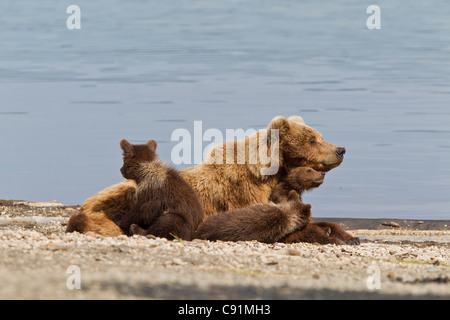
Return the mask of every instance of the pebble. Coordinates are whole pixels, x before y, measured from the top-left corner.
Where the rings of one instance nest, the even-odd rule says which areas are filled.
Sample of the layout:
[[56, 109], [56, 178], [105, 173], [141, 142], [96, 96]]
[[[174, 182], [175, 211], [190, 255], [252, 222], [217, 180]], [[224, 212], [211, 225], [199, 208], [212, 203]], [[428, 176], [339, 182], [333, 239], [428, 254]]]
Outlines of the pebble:
[[175, 258], [170, 262], [174, 265], [185, 265], [188, 263], [186, 262], [185, 262], [178, 258]]
[[394, 222], [390, 221], [392, 222], [386, 222], [380, 223], [384, 226], [388, 226], [398, 228], [400, 228], [400, 225], [398, 223]]
[[389, 279], [397, 279], [397, 277], [398, 277], [396, 272], [394, 271], [390, 271], [387, 276], [388, 276]]
[[287, 250], [287, 255], [296, 256], [300, 256], [301, 254], [301, 252], [299, 250], [291, 248], [290, 248], [288, 249]]

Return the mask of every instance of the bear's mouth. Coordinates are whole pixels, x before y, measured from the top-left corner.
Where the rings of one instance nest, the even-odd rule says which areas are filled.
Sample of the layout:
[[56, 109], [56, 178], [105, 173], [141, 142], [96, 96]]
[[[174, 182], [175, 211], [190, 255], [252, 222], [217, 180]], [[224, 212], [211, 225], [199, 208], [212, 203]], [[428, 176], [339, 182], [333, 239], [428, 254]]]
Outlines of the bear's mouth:
[[339, 162], [331, 163], [322, 163], [322, 165], [329, 167], [335, 167], [339, 166], [342, 162], [343, 161], [337, 161]]
[[313, 180], [311, 184], [313, 187], [317, 187], [321, 185], [324, 181], [324, 179], [315, 179], [317, 180]]
[[290, 164], [292, 167], [296, 167], [305, 166], [311, 167], [317, 171], [322, 172], [326, 172], [340, 165], [343, 161], [343, 159], [339, 159], [335, 162], [329, 163], [325, 161], [315, 163], [307, 160], [307, 159], [299, 157], [300, 158], [294, 158], [290, 160]]
[[333, 163], [329, 163], [323, 162], [319, 164], [323, 167], [315, 170], [322, 172], [326, 172], [334, 168], [339, 166], [341, 164], [343, 160], [339, 160], [339, 161]]

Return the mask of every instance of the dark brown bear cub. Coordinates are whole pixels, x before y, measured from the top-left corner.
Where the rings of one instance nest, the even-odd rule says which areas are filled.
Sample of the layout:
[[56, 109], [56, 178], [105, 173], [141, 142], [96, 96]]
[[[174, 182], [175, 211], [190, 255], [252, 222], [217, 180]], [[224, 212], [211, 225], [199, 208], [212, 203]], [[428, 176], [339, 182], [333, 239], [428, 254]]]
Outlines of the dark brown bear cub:
[[144, 145], [134, 145], [123, 139], [120, 143], [123, 153], [123, 165], [121, 172], [125, 179], [134, 179], [137, 183], [136, 196], [136, 204], [134, 208], [122, 217], [118, 223], [123, 232], [129, 235], [137, 234], [150, 235], [172, 239], [176, 237], [186, 240], [191, 240], [197, 227], [201, 223], [203, 216], [202, 206], [196, 193], [190, 185], [180, 176], [179, 172], [159, 160], [155, 152], [157, 145], [156, 141], [150, 140]]
[[311, 206], [301, 202], [296, 191], [291, 191], [288, 195], [286, 201], [276, 204], [272, 202], [265, 204], [257, 204], [244, 208], [220, 213], [217, 215], [209, 217], [199, 228], [197, 232], [197, 237], [201, 239], [229, 241], [248, 241], [255, 240], [267, 243], [273, 243], [278, 241], [285, 236], [305, 226], [309, 223], [311, 215]]
[[289, 170], [286, 176], [276, 186], [272, 191], [269, 200], [278, 203], [283, 201], [287, 198], [288, 194], [291, 190], [295, 190], [299, 194], [300, 198], [304, 192], [320, 186], [324, 181], [325, 173], [319, 172], [311, 168], [307, 167], [297, 167]]
[[[359, 239], [346, 232], [337, 224], [329, 222], [316, 222], [312, 221], [303, 228], [297, 230], [281, 239], [280, 242], [289, 243], [304, 242], [324, 244], [359, 244]], [[298, 192], [300, 196], [306, 191], [319, 187], [324, 181], [325, 173], [320, 172], [308, 167], [298, 167], [289, 169], [287, 174], [277, 186], [273, 190], [269, 199], [270, 200], [277, 203], [285, 201], [290, 190], [294, 190]]]

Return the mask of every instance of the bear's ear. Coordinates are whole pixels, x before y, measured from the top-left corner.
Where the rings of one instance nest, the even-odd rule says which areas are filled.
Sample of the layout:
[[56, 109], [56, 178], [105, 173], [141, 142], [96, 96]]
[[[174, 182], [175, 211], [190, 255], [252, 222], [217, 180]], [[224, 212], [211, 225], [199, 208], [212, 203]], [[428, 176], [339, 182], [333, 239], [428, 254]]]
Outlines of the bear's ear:
[[310, 211], [311, 209], [311, 205], [309, 204], [305, 204], [304, 207], [304, 211]]
[[302, 125], [306, 125], [302, 117], [294, 115], [292, 116], [290, 116], [287, 120], [290, 122], [295, 122]]
[[295, 190], [291, 190], [288, 195], [288, 201], [297, 200], [299, 200], [299, 196], [297, 192]]
[[134, 149], [133, 145], [126, 140], [127, 139], [123, 139], [120, 141], [120, 145], [125, 154], [133, 155], [134, 153]]
[[156, 141], [152, 139], [153, 140], [149, 140], [146, 144], [152, 151], [155, 151], [157, 147], [157, 143]]
[[269, 125], [268, 129], [278, 129], [279, 131], [279, 135], [282, 136], [290, 129], [290, 125], [288, 120], [285, 118], [281, 116], [276, 116], [278, 117], [273, 118], [270, 124]]

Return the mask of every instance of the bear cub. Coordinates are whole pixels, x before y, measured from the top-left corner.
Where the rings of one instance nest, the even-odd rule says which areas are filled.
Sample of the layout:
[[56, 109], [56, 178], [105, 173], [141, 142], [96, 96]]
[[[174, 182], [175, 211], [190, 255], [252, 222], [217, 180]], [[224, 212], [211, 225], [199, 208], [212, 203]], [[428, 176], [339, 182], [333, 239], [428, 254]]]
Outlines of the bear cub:
[[[346, 232], [337, 224], [329, 222], [316, 222], [312, 221], [306, 226], [291, 233], [280, 239], [280, 242], [287, 243], [307, 242], [311, 243], [328, 244], [359, 244], [359, 239]], [[324, 181], [325, 173], [317, 171], [308, 167], [297, 167], [289, 169], [286, 176], [276, 186], [273, 190], [269, 199], [274, 202], [279, 202], [284, 201], [287, 197], [289, 190], [294, 190], [298, 192], [300, 196], [306, 191], [319, 187]]]
[[257, 204], [244, 208], [220, 213], [217, 215], [209, 217], [197, 230], [197, 238], [214, 241], [218, 240], [227, 241], [248, 241], [255, 240], [266, 243], [275, 243], [285, 236], [299, 229], [304, 227], [309, 223], [311, 216], [311, 205], [302, 203], [296, 191], [292, 190], [287, 196], [286, 200], [278, 204], [271, 202], [264, 204]]
[[117, 217], [117, 223], [126, 235], [138, 234], [143, 235], [150, 235], [172, 239], [176, 237], [186, 240], [192, 240], [195, 231], [203, 218], [203, 210], [199, 198], [194, 190], [181, 176], [178, 171], [159, 160], [155, 152], [157, 145], [156, 140], [150, 140], [144, 145], [133, 145], [124, 139], [119, 142], [123, 152], [123, 165], [121, 172], [124, 178], [135, 180], [137, 184], [135, 207], [121, 217]]
[[268, 200], [278, 203], [285, 201], [290, 190], [295, 190], [299, 195], [301, 200], [302, 194], [306, 191], [319, 187], [324, 181], [325, 173], [317, 171], [309, 167], [298, 167], [289, 169], [287, 175], [275, 186]]

